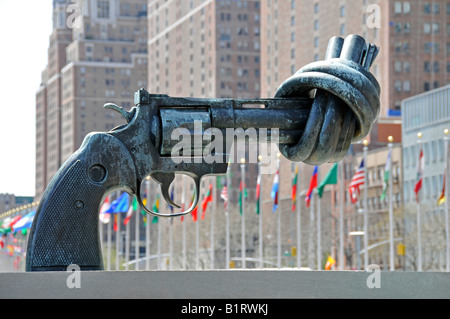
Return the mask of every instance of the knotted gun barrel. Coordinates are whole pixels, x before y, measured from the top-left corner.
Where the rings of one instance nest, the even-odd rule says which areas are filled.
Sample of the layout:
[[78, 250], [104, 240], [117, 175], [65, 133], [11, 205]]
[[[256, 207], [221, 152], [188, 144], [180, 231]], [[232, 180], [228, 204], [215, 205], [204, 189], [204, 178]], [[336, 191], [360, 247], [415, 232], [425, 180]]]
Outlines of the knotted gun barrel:
[[303, 161], [309, 164], [315, 165], [342, 159], [352, 142], [360, 141], [367, 135], [379, 115], [380, 103], [380, 88], [376, 79], [368, 70], [373, 63], [378, 53], [378, 48], [373, 45], [367, 45], [362, 37], [355, 35], [351, 35], [344, 39], [336, 36], [330, 40], [327, 51], [325, 61], [312, 63], [302, 68], [294, 75], [283, 83], [277, 91], [274, 97], [283, 98], [301, 97], [315, 90], [315, 98], [304, 133], [296, 145], [280, 145], [280, 151], [285, 157], [293, 161]]
[[[75, 264], [83, 270], [102, 270], [103, 266], [98, 229], [99, 209], [106, 196], [114, 190], [121, 189], [135, 195], [144, 210], [149, 213], [164, 217], [180, 216], [191, 212], [198, 205], [201, 179], [204, 175], [226, 173], [230, 148], [229, 140], [221, 150], [203, 152], [209, 141], [202, 138], [208, 131], [212, 134], [238, 128], [247, 129], [267, 129], [271, 131], [262, 142], [271, 142], [276, 134], [281, 152], [289, 159], [317, 165], [329, 161], [338, 161], [345, 155], [351, 143], [362, 139], [368, 134], [379, 112], [379, 84], [368, 71], [379, 50], [375, 46], [366, 44], [363, 38], [353, 35], [346, 38], [331, 38], [325, 61], [311, 63], [300, 70], [280, 86], [273, 99], [258, 99], [248, 100], [177, 98], [152, 94], [142, 89], [135, 94], [135, 107], [129, 112], [111, 103], [104, 106], [118, 112], [124, 117], [127, 123], [107, 133], [89, 133], [80, 147], [61, 167], [48, 186], [40, 202], [29, 236], [26, 266], [27, 271], [66, 270], [68, 265]], [[192, 205], [184, 212], [169, 214], [153, 212], [144, 206], [140, 194], [142, 181], [149, 175], [160, 184], [163, 197], [173, 206], [178, 206], [169, 197], [169, 188], [176, 174], [190, 175], [195, 184], [195, 195]], [[178, 152], [178, 139], [173, 137], [177, 132], [199, 141]]]

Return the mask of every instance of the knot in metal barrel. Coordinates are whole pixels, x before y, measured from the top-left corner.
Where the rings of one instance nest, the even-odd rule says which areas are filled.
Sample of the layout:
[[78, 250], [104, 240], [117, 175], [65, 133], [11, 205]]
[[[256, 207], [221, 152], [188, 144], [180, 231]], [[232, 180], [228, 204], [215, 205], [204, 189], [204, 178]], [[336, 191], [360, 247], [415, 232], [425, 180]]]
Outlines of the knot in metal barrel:
[[336, 36], [330, 40], [324, 61], [311, 63], [302, 68], [282, 84], [275, 94], [275, 98], [286, 98], [305, 97], [313, 95], [314, 99], [305, 130], [297, 144], [289, 145], [280, 145], [280, 151], [288, 159], [294, 161], [302, 161], [311, 165], [318, 165], [328, 162], [335, 162], [341, 160], [347, 152], [351, 143], [360, 141], [368, 135], [379, 114], [380, 106], [380, 87], [376, 79], [368, 70], [377, 56], [378, 50], [376, 46], [367, 43], [361, 36], [351, 35], [344, 39]]

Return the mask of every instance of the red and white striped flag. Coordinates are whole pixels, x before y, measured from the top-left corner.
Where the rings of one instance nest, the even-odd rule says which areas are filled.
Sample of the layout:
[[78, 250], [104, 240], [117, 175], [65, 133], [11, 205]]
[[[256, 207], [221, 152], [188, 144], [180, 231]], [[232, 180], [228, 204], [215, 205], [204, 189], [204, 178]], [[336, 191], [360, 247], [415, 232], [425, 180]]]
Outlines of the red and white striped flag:
[[419, 202], [419, 191], [421, 190], [423, 181], [424, 167], [424, 163], [425, 165], [424, 159], [423, 150], [421, 149], [419, 157], [419, 161], [418, 164], [416, 182], [414, 191], [416, 194], [416, 198], [418, 204]]
[[349, 189], [351, 200], [354, 205], [357, 201], [358, 201], [360, 193], [360, 186], [365, 184], [365, 171], [364, 160], [362, 160], [360, 165], [358, 169], [352, 179]]

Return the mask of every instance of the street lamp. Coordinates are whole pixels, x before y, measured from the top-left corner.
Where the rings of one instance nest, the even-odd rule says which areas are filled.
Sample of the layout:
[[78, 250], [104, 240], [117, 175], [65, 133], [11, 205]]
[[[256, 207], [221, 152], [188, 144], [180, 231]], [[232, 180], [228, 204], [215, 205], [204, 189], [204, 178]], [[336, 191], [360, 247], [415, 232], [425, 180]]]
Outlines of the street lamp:
[[356, 238], [356, 246], [357, 264], [357, 270], [361, 269], [360, 268], [360, 238], [361, 236], [365, 236], [366, 233], [363, 231], [352, 231], [348, 234], [351, 236], [355, 236]]

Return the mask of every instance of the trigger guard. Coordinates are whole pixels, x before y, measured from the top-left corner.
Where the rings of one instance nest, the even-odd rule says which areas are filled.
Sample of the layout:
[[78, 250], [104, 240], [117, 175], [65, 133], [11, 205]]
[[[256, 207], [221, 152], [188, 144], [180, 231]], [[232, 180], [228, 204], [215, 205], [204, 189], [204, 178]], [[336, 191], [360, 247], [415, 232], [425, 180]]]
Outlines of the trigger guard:
[[166, 218], [181, 217], [189, 214], [197, 207], [199, 199], [199, 183], [197, 182], [195, 183], [196, 187], [196, 191], [193, 203], [191, 205], [187, 210], [183, 212], [167, 214], [157, 213], [149, 209], [144, 205], [140, 193], [141, 195], [141, 185], [142, 184], [138, 183], [138, 188], [136, 196], [137, 201], [141, 208], [142, 209], [149, 215]]

